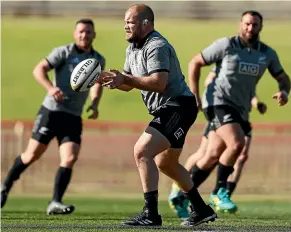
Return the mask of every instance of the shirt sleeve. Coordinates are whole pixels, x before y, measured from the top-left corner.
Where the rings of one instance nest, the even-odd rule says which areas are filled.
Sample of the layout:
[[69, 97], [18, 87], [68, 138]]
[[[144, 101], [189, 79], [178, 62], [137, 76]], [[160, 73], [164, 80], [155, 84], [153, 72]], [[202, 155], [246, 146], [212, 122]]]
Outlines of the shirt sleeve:
[[102, 72], [104, 70], [105, 70], [106, 61], [104, 57], [101, 57], [100, 62], [99, 60], [101, 67]]
[[268, 70], [273, 77], [277, 77], [279, 75], [283, 72], [284, 72], [283, 68], [282, 67], [278, 56], [276, 52], [272, 49], [270, 49], [270, 62], [268, 68]]
[[159, 44], [161, 45], [151, 46], [147, 51], [147, 55], [146, 53], [147, 59], [147, 70], [149, 75], [150, 75], [157, 72], [169, 72], [170, 68], [170, 51], [167, 45], [165, 44]]
[[226, 37], [219, 39], [214, 42], [209, 46], [200, 52], [206, 64], [210, 65], [211, 64], [219, 61], [222, 60], [225, 55], [227, 49], [230, 43], [229, 38]]
[[129, 51], [130, 47], [129, 46], [126, 50], [126, 55], [125, 60], [124, 67], [123, 69], [124, 73], [128, 74], [132, 74], [131, 71], [129, 57], [129, 53], [130, 55]]
[[65, 51], [64, 47], [56, 47], [58, 48], [54, 48], [50, 54], [45, 58], [48, 62], [51, 68], [57, 68], [61, 66], [64, 62], [66, 57], [65, 56]]

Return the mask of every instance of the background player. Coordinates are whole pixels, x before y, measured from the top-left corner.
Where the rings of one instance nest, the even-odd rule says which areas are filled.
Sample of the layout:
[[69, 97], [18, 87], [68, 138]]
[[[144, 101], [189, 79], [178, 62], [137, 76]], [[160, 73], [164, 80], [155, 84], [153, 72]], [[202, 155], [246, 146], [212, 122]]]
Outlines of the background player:
[[[251, 131], [245, 135], [245, 146], [243, 150], [237, 160], [234, 166], [234, 172], [229, 176], [227, 184], [227, 190], [230, 197], [235, 189], [240, 178], [244, 165], [248, 158], [251, 141], [251, 136], [252, 134]], [[175, 183], [173, 183], [171, 192], [169, 196], [169, 204], [171, 208], [175, 211], [180, 218], [185, 218], [189, 217], [189, 213], [188, 209], [189, 205], [189, 201], [183, 193]], [[190, 172], [191, 177], [192, 177], [191, 173], [196, 171], [197, 167], [196, 163], [205, 155], [207, 147], [208, 141], [208, 134], [210, 130], [210, 126], [207, 122], [201, 141], [200, 146], [196, 152], [189, 156], [185, 164], [185, 168]], [[266, 113], [267, 108], [266, 103], [260, 102], [256, 96], [253, 96], [251, 103], [252, 107], [255, 108], [262, 114]], [[213, 81], [216, 76], [216, 69], [214, 68], [207, 77], [205, 81], [205, 88]], [[211, 173], [206, 173], [207, 176]], [[219, 147], [225, 147], [220, 145], [219, 145]], [[197, 188], [199, 187], [194, 183]], [[251, 123], [246, 123], [247, 125]]]
[[[279, 85], [279, 91], [273, 95], [281, 107], [288, 102], [288, 95], [290, 91], [290, 79], [284, 71], [281, 65], [277, 54], [272, 48], [260, 41], [259, 35], [263, 25], [263, 17], [258, 11], [247, 11], [242, 14], [239, 35], [228, 38], [229, 37], [220, 38], [193, 58], [189, 64], [189, 78], [191, 91], [195, 94], [198, 106], [202, 107], [199, 92], [199, 83], [200, 71], [203, 66], [215, 63], [217, 68], [217, 77], [206, 89], [203, 96], [203, 109], [208, 121], [210, 122], [211, 130], [208, 137], [208, 144], [205, 156], [197, 162], [197, 168], [192, 175], [195, 184], [201, 184], [207, 177], [206, 172], [210, 173], [218, 162], [218, 169], [217, 180], [210, 199], [213, 204], [222, 210], [227, 210], [232, 211], [236, 209], [236, 205], [232, 202], [226, 189], [228, 178], [233, 171], [233, 167], [245, 144], [245, 138], [244, 123], [249, 111], [251, 98], [255, 94], [256, 86], [267, 68], [270, 73], [277, 81]], [[216, 145], [221, 143], [221, 139], [226, 146], [222, 154]]]
[[[32, 136], [25, 151], [16, 158], [5, 179], [1, 193], [1, 208], [5, 205], [9, 193], [13, 185], [14, 181], [18, 180], [22, 172], [43, 155], [52, 139], [56, 137], [59, 145], [60, 161], [60, 166], [56, 174], [55, 180], [53, 197], [47, 208], [47, 214], [66, 214], [74, 212], [74, 206], [70, 205], [66, 205], [62, 203], [63, 196], [70, 182], [72, 174], [72, 169], [78, 158], [81, 144], [82, 124], [81, 114], [89, 92], [74, 92], [70, 86], [70, 75], [76, 65], [83, 60], [94, 57], [100, 61], [103, 70], [105, 65], [105, 60], [102, 55], [93, 49], [92, 44], [96, 35], [92, 19], [80, 19], [76, 24], [74, 32], [75, 43], [55, 48], [52, 52], [35, 67], [33, 74], [37, 82], [47, 90], [47, 94], [38, 112], [34, 126]], [[89, 119], [98, 119], [98, 106], [102, 93], [102, 86], [97, 82], [90, 90], [91, 103], [86, 111], [92, 111]], [[53, 69], [55, 70], [55, 78], [53, 84], [48, 77], [48, 72]]]

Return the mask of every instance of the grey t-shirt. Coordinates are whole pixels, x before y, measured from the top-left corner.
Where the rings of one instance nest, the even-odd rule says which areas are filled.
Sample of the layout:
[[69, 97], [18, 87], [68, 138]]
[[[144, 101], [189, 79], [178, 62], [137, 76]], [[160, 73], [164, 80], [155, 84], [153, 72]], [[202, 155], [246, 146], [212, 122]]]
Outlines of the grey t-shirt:
[[71, 89], [70, 82], [70, 76], [74, 68], [82, 61], [89, 58], [96, 58], [100, 63], [103, 70], [105, 66], [105, 60], [103, 56], [96, 51], [92, 49], [93, 50], [89, 53], [84, 52], [77, 47], [74, 43], [58, 47], [53, 49], [53, 50], [46, 58], [49, 64], [54, 70], [54, 86], [59, 87], [63, 91], [64, 95], [64, 102], [56, 102], [52, 96], [46, 95], [46, 96], [42, 104], [47, 108], [52, 111], [61, 111], [69, 113], [77, 116], [81, 116], [83, 109], [85, 103], [89, 93], [89, 91], [83, 92], [76, 92]]
[[155, 31], [148, 35], [141, 47], [137, 47], [133, 44], [129, 45], [126, 51], [126, 57], [124, 67], [124, 72], [137, 77], [145, 77], [157, 72], [168, 72], [168, 82], [163, 93], [145, 91], [141, 91], [143, 100], [148, 109], [150, 114], [152, 114], [164, 105], [168, 104], [181, 96], [193, 96], [193, 95], [186, 83], [185, 79], [180, 67], [180, 64], [175, 51], [171, 45], [162, 35]]
[[[249, 121], [249, 113], [252, 109], [252, 105], [250, 100], [250, 102], [249, 106], [248, 110], [247, 110], [243, 112], [241, 112], [241, 116], [244, 121]], [[215, 72], [216, 74], [217, 70], [216, 66], [215, 65], [211, 70], [211, 72]], [[252, 98], [256, 96], [255, 91], [253, 94], [255, 95], [251, 96], [251, 100], [252, 100]], [[214, 79], [218, 76], [215, 76], [211, 82], [214, 82]]]
[[266, 69], [268, 69], [271, 75], [275, 77], [284, 71], [283, 70], [276, 52], [271, 47], [259, 41], [256, 49], [251, 49], [244, 46], [237, 35], [230, 38], [225, 37], [217, 40], [212, 44], [201, 52], [203, 58], [208, 65], [215, 63], [217, 76], [212, 83], [207, 86], [203, 95], [202, 102], [203, 109], [209, 106], [222, 105], [228, 105], [234, 107], [241, 115], [244, 119], [250, 110], [251, 99], [255, 94], [256, 86], [258, 82], [263, 75]]

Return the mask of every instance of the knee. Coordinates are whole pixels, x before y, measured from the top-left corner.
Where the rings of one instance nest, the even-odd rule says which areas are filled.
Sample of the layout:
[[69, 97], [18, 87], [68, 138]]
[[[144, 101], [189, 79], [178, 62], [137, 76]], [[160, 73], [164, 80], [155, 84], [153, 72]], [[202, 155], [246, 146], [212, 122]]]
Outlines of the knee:
[[213, 164], [217, 162], [218, 162], [218, 161], [220, 157], [220, 153], [218, 152], [216, 151], [218, 150], [212, 149], [211, 149], [207, 156], [208, 161], [209, 163], [213, 163]]
[[233, 152], [234, 153], [239, 155], [240, 153], [243, 149], [245, 144], [244, 140], [236, 140], [232, 141], [229, 145], [228, 148], [232, 150]]
[[78, 159], [78, 155], [76, 154], [68, 154], [62, 158], [61, 162], [61, 166], [64, 167], [68, 168], [72, 168], [77, 161]]
[[218, 162], [220, 157], [223, 152], [225, 148], [225, 146], [221, 144], [213, 144], [209, 149], [207, 155], [208, 153], [207, 158], [209, 162], [214, 164]]
[[163, 157], [162, 158], [156, 159], [155, 158], [155, 162], [159, 170], [164, 173], [167, 173], [167, 171], [169, 168], [169, 164], [171, 164], [171, 163], [167, 158]]
[[142, 145], [137, 143], [136, 145], [135, 143], [134, 150], [134, 158], [137, 165], [138, 167], [140, 163], [143, 163], [147, 161], [148, 157], [146, 157], [145, 147]]
[[247, 152], [242, 152], [238, 158], [237, 161], [238, 162], [241, 164], [243, 164], [248, 160], [248, 156]]
[[33, 163], [34, 162], [39, 159], [42, 154], [41, 154], [37, 152], [29, 152], [27, 151], [21, 154], [21, 159], [24, 164], [29, 165]]

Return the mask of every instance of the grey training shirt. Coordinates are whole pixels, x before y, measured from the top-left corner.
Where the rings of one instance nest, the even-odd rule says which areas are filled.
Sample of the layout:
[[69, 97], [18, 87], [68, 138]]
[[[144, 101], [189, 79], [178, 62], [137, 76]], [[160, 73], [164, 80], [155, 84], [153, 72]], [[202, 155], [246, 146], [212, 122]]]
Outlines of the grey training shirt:
[[58, 47], [53, 49], [53, 50], [46, 58], [49, 64], [54, 70], [54, 86], [59, 87], [63, 91], [65, 98], [63, 102], [56, 102], [52, 96], [46, 95], [46, 96], [42, 104], [47, 108], [52, 111], [61, 111], [69, 113], [77, 116], [81, 116], [83, 109], [85, 103], [89, 93], [89, 91], [83, 92], [76, 92], [71, 89], [70, 82], [70, 76], [74, 68], [82, 61], [89, 58], [96, 58], [100, 63], [103, 70], [105, 66], [105, 60], [103, 56], [96, 51], [92, 49], [90, 53], [83, 52], [73, 43], [67, 45]]
[[214, 80], [205, 90], [202, 100], [202, 104], [203, 108], [207, 108], [208, 106], [227, 105], [234, 107], [239, 112], [243, 118], [248, 114], [251, 102], [251, 98], [255, 95], [256, 85], [267, 69], [274, 78], [283, 72], [283, 70], [276, 52], [270, 47], [262, 42], [258, 42], [256, 49], [247, 48], [242, 43], [238, 35], [230, 38], [225, 37], [217, 40], [212, 44], [200, 53], [207, 64], [215, 63], [217, 76]]
[[140, 78], [151, 75], [152, 73], [159, 72], [168, 72], [168, 82], [163, 93], [152, 92], [148, 91], [141, 91], [142, 97], [145, 104], [148, 109], [150, 114], [152, 114], [164, 105], [168, 104], [170, 100], [174, 100], [178, 97], [183, 96], [193, 96], [193, 95], [186, 83], [180, 67], [180, 64], [175, 51], [171, 44], [159, 33], [153, 30], [143, 42], [141, 46], [137, 47], [133, 44], [129, 45], [126, 51], [126, 58], [124, 66], [124, 72]]

